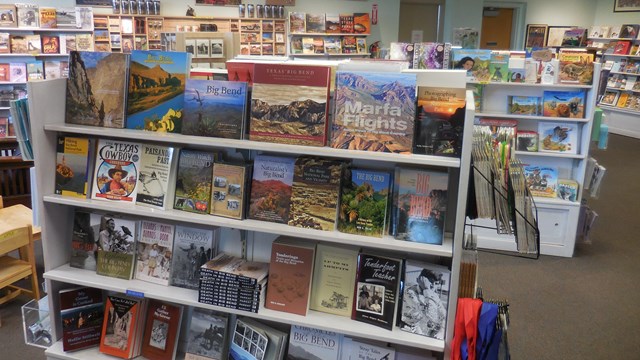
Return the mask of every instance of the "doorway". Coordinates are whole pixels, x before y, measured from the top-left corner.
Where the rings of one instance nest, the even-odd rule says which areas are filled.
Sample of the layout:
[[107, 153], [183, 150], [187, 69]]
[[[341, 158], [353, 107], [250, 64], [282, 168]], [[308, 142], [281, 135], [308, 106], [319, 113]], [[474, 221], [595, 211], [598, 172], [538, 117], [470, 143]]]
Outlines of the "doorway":
[[441, 5], [436, 3], [431, 3], [416, 1], [401, 1], [400, 6], [400, 20], [398, 35], [398, 42], [414, 42], [416, 33], [422, 42], [435, 42], [440, 41], [442, 36], [440, 16]]
[[510, 8], [484, 7], [483, 14], [480, 48], [484, 49], [499, 50], [508, 50], [513, 48], [512, 43], [512, 33], [513, 27], [514, 9]]

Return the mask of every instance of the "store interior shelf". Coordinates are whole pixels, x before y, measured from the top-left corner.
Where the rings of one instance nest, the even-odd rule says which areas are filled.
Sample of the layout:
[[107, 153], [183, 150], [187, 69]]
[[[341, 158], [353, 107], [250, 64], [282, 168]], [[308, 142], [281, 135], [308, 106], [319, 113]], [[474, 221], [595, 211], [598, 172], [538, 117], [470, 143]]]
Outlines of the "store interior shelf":
[[585, 159], [586, 156], [583, 154], [575, 154], [555, 152], [541, 152], [517, 151], [514, 153], [518, 156], [534, 156], [543, 157], [562, 158]]
[[615, 91], [627, 92], [636, 93], [640, 93], [640, 90], [626, 89], [622, 88], [608, 87], [605, 89]]
[[0, 31], [5, 32], [15, 32], [22, 31], [26, 32], [53, 33], [67, 33], [88, 32], [93, 32], [94, 28], [88, 29], [66, 28], [50, 28], [28, 27], [0, 27]]
[[543, 121], [578, 122], [588, 122], [590, 119], [582, 118], [575, 118], [555, 117], [551, 117], [536, 115], [524, 115], [503, 113], [483, 112], [476, 112], [476, 117], [493, 118], [503, 118], [514, 119], [533, 120]]
[[612, 57], [620, 57], [636, 59], [640, 59], [640, 55], [636, 55], [620, 54], [602, 54], [604, 55]]
[[610, 74], [620, 74], [625, 75], [638, 76], [640, 75], [639, 73], [625, 72], [614, 71], [610, 71]]
[[581, 203], [562, 199], [558, 198], [544, 197], [534, 197], [534, 200], [536, 204], [552, 205], [567, 206], [579, 207]]
[[467, 83], [473, 84], [477, 84], [497, 86], [514, 87], [537, 87], [550, 89], [555, 88], [573, 88], [590, 89], [593, 85], [577, 84], [548, 84], [532, 83], [500, 82], [486, 82], [470, 81]]
[[632, 110], [624, 108], [615, 107], [615, 106], [600, 105], [598, 106], [604, 110], [606, 110], [624, 113], [638, 115], [640, 115], [640, 111]]

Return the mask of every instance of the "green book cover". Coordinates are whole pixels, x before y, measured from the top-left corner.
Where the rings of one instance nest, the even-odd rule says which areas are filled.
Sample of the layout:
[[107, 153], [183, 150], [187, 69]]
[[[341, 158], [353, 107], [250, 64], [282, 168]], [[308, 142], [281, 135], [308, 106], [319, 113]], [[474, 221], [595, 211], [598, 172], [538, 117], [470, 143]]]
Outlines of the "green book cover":
[[101, 220], [100, 231], [98, 237], [98, 249], [97, 274], [107, 276], [128, 280], [132, 279], [135, 258], [136, 230], [136, 221], [117, 218], [110, 215], [104, 215]]
[[318, 244], [316, 248], [316, 256], [314, 266], [314, 273], [312, 285], [311, 296], [310, 309], [342, 316], [351, 317], [354, 291], [357, 260], [358, 253], [357, 249], [343, 246]]

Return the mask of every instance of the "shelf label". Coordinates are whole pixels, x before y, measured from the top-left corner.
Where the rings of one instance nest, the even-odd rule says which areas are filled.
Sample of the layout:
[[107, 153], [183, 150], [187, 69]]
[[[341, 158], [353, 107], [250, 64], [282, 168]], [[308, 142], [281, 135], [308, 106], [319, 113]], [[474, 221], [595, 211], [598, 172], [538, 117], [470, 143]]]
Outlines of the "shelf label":
[[127, 295], [139, 298], [144, 298], [144, 292], [133, 290], [127, 289], [126, 291], [126, 295]]

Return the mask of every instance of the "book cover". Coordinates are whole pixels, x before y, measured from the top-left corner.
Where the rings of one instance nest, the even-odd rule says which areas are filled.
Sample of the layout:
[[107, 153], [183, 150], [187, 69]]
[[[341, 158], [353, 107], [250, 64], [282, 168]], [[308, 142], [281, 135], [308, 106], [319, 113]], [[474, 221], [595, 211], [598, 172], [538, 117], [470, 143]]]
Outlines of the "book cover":
[[368, 53], [368, 49], [366, 43], [366, 38], [360, 37], [356, 38], [357, 53], [361, 54], [365, 54]]
[[174, 359], [177, 349], [183, 308], [184, 307], [153, 299], [148, 302], [148, 305], [145, 322], [146, 323], [141, 348], [141, 355], [147, 359], [166, 360]]
[[590, 85], [593, 80], [593, 53], [589, 53], [585, 51], [572, 51], [564, 49], [561, 49], [559, 55], [559, 82], [565, 84], [583, 84]]
[[423, 86], [418, 86], [417, 117], [415, 135], [414, 153], [419, 154], [459, 157], [461, 155], [464, 126], [464, 120], [466, 107], [465, 88], [438, 88]]
[[528, 186], [532, 196], [547, 197], [555, 198], [557, 195], [557, 185], [558, 173], [557, 168], [540, 166], [531, 165], [527, 166], [524, 166], [523, 169]]
[[43, 53], [42, 48], [42, 43], [40, 34], [30, 34], [32, 35], [27, 35], [25, 36], [27, 44], [27, 53], [31, 54], [32, 55], [39, 55]]
[[[412, 68], [417, 69], [447, 69], [449, 65], [450, 59], [451, 43], [422, 42], [414, 44], [414, 51], [413, 64]], [[505, 69], [505, 75], [507, 72], [506, 67]]]
[[200, 267], [208, 261], [214, 256], [216, 241], [213, 230], [177, 225], [175, 231], [170, 277], [170, 285], [191, 289], [198, 289], [200, 276]]
[[141, 280], [163, 285], [168, 286], [171, 270], [171, 262], [173, 247], [173, 242], [175, 229], [174, 225], [152, 221], [142, 220], [140, 223], [140, 232], [138, 240], [136, 255], [136, 265], [135, 278]]
[[103, 215], [101, 220], [98, 237], [97, 274], [112, 277], [128, 280], [133, 278], [135, 263], [135, 250], [137, 234], [137, 221], [119, 218], [109, 215]]
[[238, 164], [224, 163], [216, 162], [213, 167], [213, 183], [211, 205], [211, 214], [214, 215], [238, 219], [244, 219], [245, 215], [245, 205], [247, 198], [248, 187], [251, 174], [251, 165], [247, 164]]
[[314, 265], [315, 243], [299, 239], [280, 237], [272, 243], [271, 258], [269, 268], [269, 277], [265, 302], [265, 308], [306, 316], [309, 303], [312, 277]]
[[137, 188], [136, 204], [149, 206], [164, 209], [171, 200], [170, 184], [171, 172], [174, 167], [174, 148], [169, 146], [142, 144], [141, 149], [140, 164]]
[[[1, 32], [0, 35], [0, 53], [10, 53], [11, 49], [10, 43], [11, 35], [10, 33], [5, 32]], [[0, 15], [1, 17], [1, 12]]]
[[189, 53], [134, 50], [131, 55], [127, 101], [127, 120], [126, 127], [130, 129], [138, 129], [151, 131], [180, 133], [182, 128], [182, 115], [184, 104], [183, 94], [190, 67], [190, 58]]
[[291, 144], [317, 146], [324, 146], [326, 142], [328, 121], [329, 88], [331, 69], [327, 66], [286, 65], [278, 64], [256, 64], [252, 92], [249, 136], [250, 140]]
[[390, 42], [390, 60], [398, 60], [406, 62], [409, 66], [408, 67], [412, 69], [413, 65], [414, 43], [398, 42]]
[[608, 38], [610, 33], [611, 27], [611, 26], [596, 25], [592, 25], [589, 29], [588, 36], [588, 38]]
[[440, 171], [397, 167], [394, 182], [394, 201], [393, 208], [395, 212], [392, 228], [395, 239], [441, 245], [444, 238], [444, 223], [447, 211], [448, 181], [449, 177], [447, 172]]
[[314, 42], [314, 38], [310, 36], [304, 36], [301, 38], [302, 44], [302, 54], [308, 54], [306, 55], [315, 54]]
[[222, 313], [207, 309], [195, 308], [191, 316], [187, 334], [187, 346], [185, 352], [185, 360], [223, 359], [226, 354], [229, 317], [227, 313]]
[[16, 4], [18, 25], [19, 28], [28, 27], [39, 27], [39, 9], [38, 5], [32, 4], [20, 3]]
[[369, 34], [371, 30], [371, 23], [369, 13], [353, 13], [353, 27], [354, 33], [363, 34]]
[[613, 49], [613, 54], [624, 55], [630, 54], [629, 53], [631, 45], [631, 42], [627, 40], [622, 40], [624, 41], [617, 41]]
[[10, 52], [13, 54], [26, 54], [27, 52], [27, 43], [26, 36], [24, 35], [17, 35], [11, 34], [10, 37]]
[[[390, 347], [383, 343], [351, 338], [344, 336], [341, 347], [341, 355], [340, 360], [358, 360], [362, 359], [373, 360], [385, 360], [396, 359], [396, 351], [394, 348]], [[422, 355], [419, 359], [423, 359]]]
[[[85, 51], [90, 52], [94, 51], [94, 44], [93, 35], [89, 33], [79, 33], [75, 35], [75, 46], [77, 51]], [[126, 82], [126, 78], [125, 76], [125, 80]]]
[[228, 77], [229, 81], [234, 81], [247, 82], [249, 86], [253, 84], [253, 76], [255, 63], [251, 62], [244, 62], [226, 61], [226, 68], [228, 72]]
[[182, 134], [235, 139], [242, 139], [244, 132], [245, 114], [247, 106], [248, 92], [247, 83], [218, 80], [187, 79], [184, 95], [184, 105], [182, 129]]
[[62, 337], [63, 351], [72, 351], [97, 346], [100, 344], [100, 339], [104, 316], [104, 306], [101, 289], [82, 287], [80, 288], [66, 289], [60, 290], [59, 294], [60, 310], [60, 315], [62, 326]]
[[140, 331], [142, 327], [139, 323], [143, 321], [142, 310], [142, 300], [128, 297], [121, 295], [107, 296], [104, 311], [104, 317], [99, 349], [102, 353], [126, 359], [129, 359], [137, 355], [135, 349], [135, 344], [139, 341]]
[[286, 359], [289, 360], [340, 360], [340, 347], [343, 335], [335, 332], [327, 331], [304, 326], [292, 325], [289, 336], [288, 353]]
[[352, 313], [353, 299], [353, 290], [355, 286], [355, 280], [358, 251], [357, 249], [344, 246], [330, 245], [319, 243], [316, 248], [316, 255], [314, 263], [314, 268], [309, 309], [343, 316], [350, 317]]
[[576, 118], [585, 118], [585, 99], [586, 95], [584, 91], [580, 90], [570, 91], [545, 90], [543, 94], [543, 116], [553, 117]]
[[600, 101], [600, 104], [604, 105], [615, 106], [617, 102], [620, 92], [616, 91], [606, 90]]
[[557, 179], [557, 194], [558, 198], [574, 202], [577, 201], [578, 197], [579, 186], [578, 182], [572, 179]]
[[511, 114], [524, 115], [540, 115], [541, 101], [541, 97], [531, 96], [508, 96], [508, 104], [507, 113]]
[[517, 139], [516, 144], [518, 152], [519, 151], [538, 152], [538, 133], [535, 131], [519, 130], [516, 135]]
[[340, 188], [340, 182], [343, 165], [342, 161], [320, 159], [311, 157], [299, 157], [295, 163], [288, 225], [320, 230], [331, 231], [335, 230], [335, 223], [337, 215], [337, 206]]
[[2, 4], [0, 7], [0, 27], [16, 27], [17, 23], [17, 19], [16, 8], [14, 4]]
[[397, 306], [402, 260], [363, 253], [359, 253], [356, 280], [356, 284], [353, 308], [352, 319], [370, 324], [390, 330], [392, 329], [395, 322], [395, 311]]
[[354, 71], [336, 71], [335, 110], [332, 126], [331, 147], [341, 149], [402, 153], [412, 153], [414, 141], [414, 130], [416, 107], [415, 101], [416, 87], [416, 75], [408, 73], [394, 73]]
[[539, 146], [539, 152], [555, 152], [577, 154], [579, 150], [579, 146], [578, 142], [579, 136], [578, 123], [566, 123], [546, 122], [538, 122]]
[[45, 79], [55, 79], [62, 78], [62, 73], [61, 62], [59, 61], [45, 61], [44, 63]]
[[131, 203], [135, 202], [137, 191], [137, 181], [139, 174], [141, 151], [142, 146], [137, 143], [126, 142], [117, 140], [103, 139], [99, 139], [97, 149], [94, 174], [92, 184], [91, 195], [91, 199], [118, 201]]
[[39, 16], [40, 28], [57, 28], [57, 24], [56, 9], [52, 7], [39, 7]]
[[387, 214], [391, 177], [389, 173], [363, 169], [346, 169], [343, 173], [341, 189], [339, 215], [337, 229], [341, 232], [381, 238], [384, 234], [387, 223]]
[[303, 54], [303, 37], [301, 36], [292, 36], [291, 38], [290, 49], [290, 53], [293, 54]]
[[331, 14], [327, 13], [326, 15], [325, 13], [325, 32], [328, 33], [341, 33], [340, 24], [340, 18], [339, 14]]
[[588, 29], [582, 28], [573, 28], [565, 31], [562, 39], [561, 46], [572, 47], [579, 47], [584, 46], [585, 42], [585, 36]]
[[619, 38], [623, 38], [636, 39], [638, 35], [640, 27], [640, 25], [636, 24], [623, 24], [620, 29]]
[[230, 338], [231, 341], [229, 353], [229, 360], [259, 360], [282, 359], [284, 355], [288, 341], [288, 334], [249, 318], [243, 317], [236, 320], [233, 331]]
[[342, 52], [341, 40], [340, 37], [335, 36], [331, 36], [329, 37], [325, 37], [324, 40], [324, 52], [327, 54], [341, 54]]
[[92, 212], [75, 209], [74, 213], [71, 243], [71, 255], [69, 265], [72, 267], [94, 271], [96, 271], [97, 265], [97, 249], [98, 237], [101, 223], [102, 215]]
[[476, 81], [482, 82], [486, 82], [490, 81], [491, 75], [489, 71], [489, 65], [491, 61], [491, 50], [479, 49], [452, 49], [452, 58], [453, 68], [458, 69], [462, 69], [465, 63], [472, 63], [471, 69], [467, 69], [467, 76]]
[[66, 28], [71, 29], [78, 28], [78, 25], [76, 21], [76, 7], [70, 7], [68, 8], [55, 8], [56, 18], [56, 23], [58, 28]]
[[625, 107], [630, 97], [630, 94], [626, 92], [621, 92], [619, 95], [616, 105], [618, 107]]
[[508, 74], [509, 52], [501, 52], [497, 53], [495, 52], [491, 54], [491, 59], [489, 65], [490, 81], [495, 82], [508, 82], [509, 79]]
[[344, 13], [343, 14], [339, 14], [340, 28], [340, 32], [343, 33], [347, 34], [355, 32], [354, 31], [354, 14], [350, 14]]
[[128, 68], [128, 55], [116, 53], [96, 52], [83, 52], [71, 51], [69, 57], [69, 76], [67, 82], [66, 111], [65, 122], [75, 124], [120, 128], [124, 127], [126, 89]]
[[[61, 53], [68, 53], [70, 54], [72, 50], [73, 51], [77, 50], [76, 41], [76, 35], [74, 34], [68, 34], [66, 35], [61, 35], [61, 48]], [[64, 37], [64, 41], [62, 40]], [[62, 51], [64, 49], [66, 51]]]
[[325, 13], [306, 13], [306, 33], [325, 33], [326, 29], [325, 18]]
[[57, 144], [55, 184], [55, 193], [59, 195], [86, 198], [88, 185], [88, 181], [90, 173], [89, 162], [92, 153], [89, 139], [69, 136], [59, 136], [57, 140]]
[[93, 30], [93, 8], [88, 6], [83, 7], [79, 6], [75, 7], [76, 19], [77, 28], [85, 30]]
[[357, 41], [355, 36], [342, 36], [342, 52], [345, 54], [357, 53]]
[[254, 162], [248, 218], [279, 223], [287, 223], [289, 218], [292, 190], [294, 171], [295, 158], [265, 155], [260, 154], [256, 156]]
[[37, 80], [43, 80], [44, 78], [44, 65], [42, 61], [31, 61], [26, 63], [27, 69], [27, 77], [28, 81]]
[[402, 330], [440, 340], [444, 340], [445, 333], [451, 273], [446, 267], [413, 260], [406, 260], [403, 277], [401, 312], [399, 326]]
[[507, 152], [509, 152], [515, 145], [518, 122], [516, 120], [500, 119], [481, 118], [474, 127], [475, 130], [479, 131], [491, 141], [491, 145], [493, 149], [498, 149], [503, 145], [508, 145]]
[[197, 150], [181, 149], [177, 169], [175, 191], [174, 209], [182, 210], [206, 214], [210, 212], [210, 208], [212, 177], [212, 171], [216, 154], [210, 151], [203, 151]]
[[302, 12], [290, 12], [289, 15], [290, 33], [306, 33], [306, 14]]

